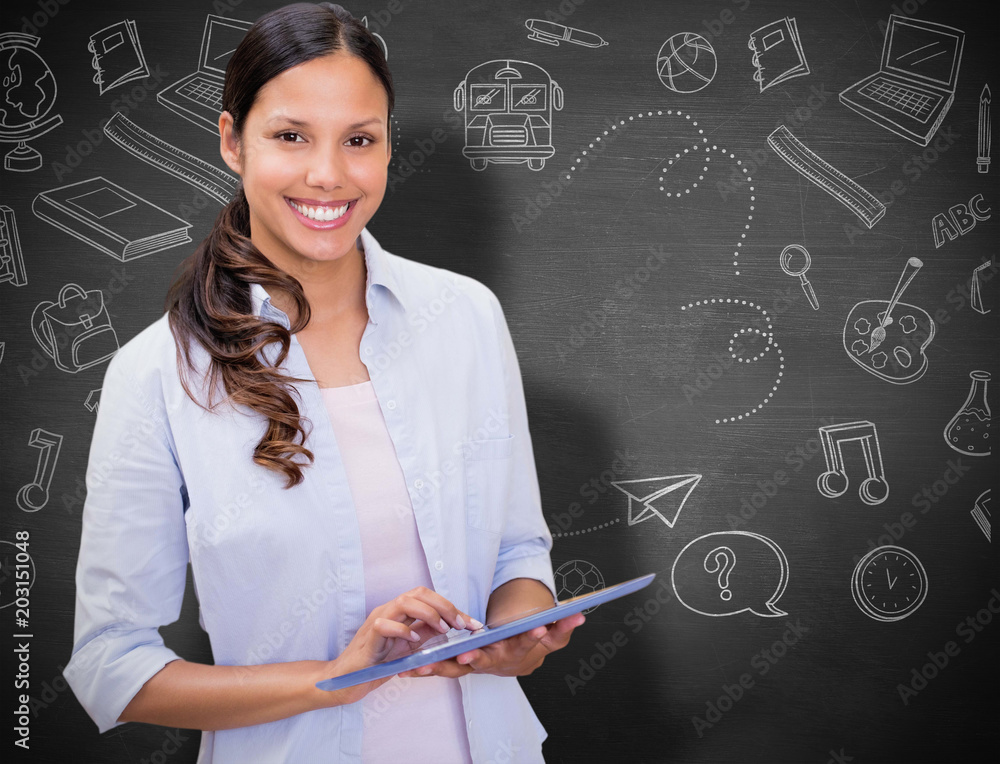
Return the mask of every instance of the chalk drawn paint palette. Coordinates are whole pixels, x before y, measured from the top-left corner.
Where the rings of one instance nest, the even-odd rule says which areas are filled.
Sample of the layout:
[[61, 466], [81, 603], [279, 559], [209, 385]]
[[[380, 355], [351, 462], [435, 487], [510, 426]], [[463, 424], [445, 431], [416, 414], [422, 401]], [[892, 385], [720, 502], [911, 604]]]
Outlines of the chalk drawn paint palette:
[[869, 300], [857, 303], [848, 316], [844, 326], [843, 337], [844, 349], [851, 360], [870, 373], [893, 384], [907, 384], [918, 380], [926, 371], [929, 363], [925, 351], [933, 339], [936, 329], [935, 324], [928, 313], [919, 307], [901, 302], [896, 302], [885, 328], [885, 340], [872, 349], [871, 334], [881, 323], [889, 302], [882, 300]]

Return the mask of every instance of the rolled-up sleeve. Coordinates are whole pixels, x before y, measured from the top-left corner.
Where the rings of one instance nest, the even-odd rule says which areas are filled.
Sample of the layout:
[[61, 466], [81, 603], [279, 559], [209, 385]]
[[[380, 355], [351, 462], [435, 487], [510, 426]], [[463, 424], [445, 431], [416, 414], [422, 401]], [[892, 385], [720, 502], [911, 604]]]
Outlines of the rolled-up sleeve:
[[491, 292], [494, 319], [502, 354], [509, 431], [513, 436], [513, 451], [510, 468], [510, 500], [491, 591], [516, 578], [529, 578], [538, 580], [549, 588], [555, 601], [555, 587], [550, 554], [552, 538], [543, 515], [536, 467], [529, 429], [522, 378], [514, 344], [499, 301]]
[[169, 662], [180, 657], [164, 644], [157, 627], [176, 621], [180, 613], [185, 586], [188, 551], [184, 518], [183, 480], [170, 446], [162, 398], [155, 383], [139, 384], [131, 370], [134, 363], [126, 358], [127, 345], [114, 356], [106, 372], [86, 472], [87, 495], [83, 511], [81, 544], [76, 573], [76, 595], [73, 649], [63, 675], [101, 734], [123, 723], [117, 718], [146, 681]]

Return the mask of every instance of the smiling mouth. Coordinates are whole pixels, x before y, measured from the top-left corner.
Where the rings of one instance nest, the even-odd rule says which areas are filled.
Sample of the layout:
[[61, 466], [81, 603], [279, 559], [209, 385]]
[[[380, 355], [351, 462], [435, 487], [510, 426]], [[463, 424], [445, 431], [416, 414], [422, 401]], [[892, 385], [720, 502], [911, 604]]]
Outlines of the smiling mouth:
[[344, 215], [357, 200], [352, 200], [344, 203], [338, 206], [332, 206], [328, 205], [318, 206], [305, 205], [294, 201], [286, 197], [286, 201], [298, 212], [304, 216], [316, 222], [330, 222], [338, 219]]

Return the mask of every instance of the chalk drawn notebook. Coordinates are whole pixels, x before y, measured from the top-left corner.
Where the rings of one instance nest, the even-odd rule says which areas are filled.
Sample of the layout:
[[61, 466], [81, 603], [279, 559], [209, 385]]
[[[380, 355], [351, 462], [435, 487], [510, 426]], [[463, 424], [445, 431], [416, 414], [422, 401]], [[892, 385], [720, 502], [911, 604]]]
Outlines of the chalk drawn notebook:
[[188, 232], [190, 224], [101, 176], [42, 192], [35, 197], [32, 208], [36, 216], [117, 259], [124, 262], [191, 241]]
[[139, 41], [136, 25], [134, 21], [126, 19], [105, 28], [93, 34], [88, 43], [88, 50], [93, 54], [91, 64], [95, 72], [93, 82], [99, 85], [101, 94], [122, 84], [149, 76], [149, 71]]
[[761, 92], [772, 86], [792, 78], [809, 74], [810, 72], [802, 47], [795, 18], [785, 17], [755, 30], [749, 38], [748, 47], [753, 51], [752, 62], [756, 69], [754, 80], [758, 82]]

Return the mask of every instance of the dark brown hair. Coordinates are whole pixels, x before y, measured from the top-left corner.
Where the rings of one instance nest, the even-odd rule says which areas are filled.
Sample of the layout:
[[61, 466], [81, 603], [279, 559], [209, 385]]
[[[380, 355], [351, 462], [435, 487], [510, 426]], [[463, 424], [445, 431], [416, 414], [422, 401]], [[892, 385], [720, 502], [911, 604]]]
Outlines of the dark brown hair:
[[[235, 195], [216, 218], [213, 228], [191, 256], [183, 261], [164, 302], [176, 345], [181, 384], [190, 398], [207, 411], [216, 407], [212, 397], [221, 379], [228, 401], [248, 407], [267, 418], [267, 431], [254, 449], [253, 462], [287, 475], [286, 489], [302, 482], [302, 464], [291, 457], [300, 453], [311, 463], [315, 457], [305, 445], [307, 434], [288, 383], [306, 381], [283, 374], [274, 367], [283, 363], [289, 351], [292, 335], [307, 326], [311, 311], [299, 280], [275, 267], [251, 242], [249, 205], [241, 182]], [[390, 121], [394, 102], [393, 85], [382, 48], [366, 27], [337, 4], [294, 3], [271, 11], [253, 23], [227, 64], [222, 105], [233, 116], [233, 133], [241, 145], [246, 119], [261, 88], [275, 76], [299, 64], [341, 50], [363, 59], [386, 90]], [[253, 315], [250, 287], [254, 283], [279, 288], [294, 300], [297, 318], [289, 328]], [[194, 370], [189, 345], [193, 339], [206, 349], [211, 359], [206, 375], [209, 390], [207, 407], [193, 395], [186, 379], [188, 369]], [[274, 341], [281, 345], [272, 366], [263, 361], [259, 351]]]

